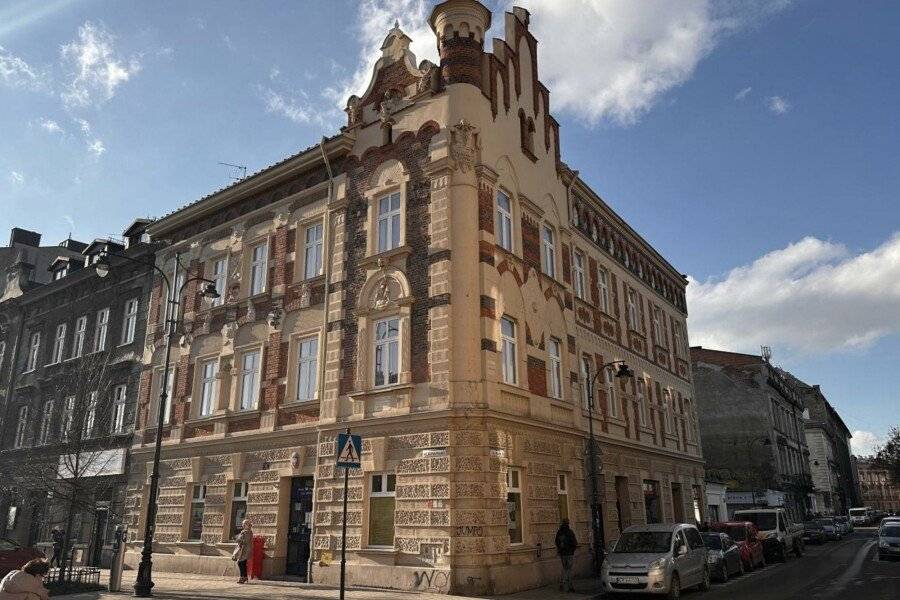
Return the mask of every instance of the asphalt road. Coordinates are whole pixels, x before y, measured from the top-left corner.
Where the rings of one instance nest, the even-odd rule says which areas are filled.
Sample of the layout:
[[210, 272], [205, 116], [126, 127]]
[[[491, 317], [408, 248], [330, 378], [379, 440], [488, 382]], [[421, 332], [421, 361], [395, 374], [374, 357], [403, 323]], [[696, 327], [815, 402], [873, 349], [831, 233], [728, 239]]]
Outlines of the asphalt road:
[[799, 559], [790, 554], [786, 563], [775, 563], [740, 577], [731, 578], [726, 584], [714, 584], [709, 592], [703, 593], [695, 591], [684, 592], [682, 596], [688, 600], [900, 600], [900, 561], [882, 561], [878, 559], [873, 529], [857, 529], [852, 535], [838, 542], [828, 542], [819, 546], [807, 544], [805, 555]]

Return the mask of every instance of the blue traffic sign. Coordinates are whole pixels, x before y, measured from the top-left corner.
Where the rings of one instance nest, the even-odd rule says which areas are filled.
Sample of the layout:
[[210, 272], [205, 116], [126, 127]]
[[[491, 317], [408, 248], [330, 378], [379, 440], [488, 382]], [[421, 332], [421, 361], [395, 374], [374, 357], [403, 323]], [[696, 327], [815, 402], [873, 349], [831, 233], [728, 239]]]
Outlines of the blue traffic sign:
[[357, 468], [361, 466], [361, 436], [344, 433], [340, 433], [337, 439], [337, 455], [336, 466], [343, 467]]

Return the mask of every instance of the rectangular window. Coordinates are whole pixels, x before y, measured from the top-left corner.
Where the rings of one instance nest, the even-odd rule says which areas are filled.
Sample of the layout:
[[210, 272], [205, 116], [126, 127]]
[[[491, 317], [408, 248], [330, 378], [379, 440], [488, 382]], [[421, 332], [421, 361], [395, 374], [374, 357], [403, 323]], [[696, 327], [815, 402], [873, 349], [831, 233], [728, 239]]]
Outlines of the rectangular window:
[[97, 318], [95, 326], [94, 345], [94, 351], [97, 352], [102, 351], [106, 349], [106, 343], [110, 310], [109, 308], [105, 308], [97, 312]]
[[582, 390], [583, 410], [592, 410], [591, 385], [592, 385], [591, 376], [592, 363], [590, 357], [583, 354], [581, 362], [581, 372]]
[[636, 392], [638, 407], [639, 422], [641, 426], [646, 426], [647, 422], [646, 391], [644, 378], [638, 378], [636, 381]]
[[374, 369], [374, 386], [380, 386], [389, 385], [398, 383], [399, 377], [399, 319], [395, 317], [379, 321], [375, 324]]
[[217, 298], [212, 299], [212, 306], [221, 306], [224, 302], [226, 294], [227, 273], [228, 263], [227, 257], [216, 259], [213, 265], [211, 280], [214, 282], [215, 289], [219, 295]]
[[308, 401], [317, 398], [317, 379], [318, 337], [312, 337], [303, 339], [299, 341], [298, 357], [298, 384], [297, 401]]
[[123, 345], [132, 343], [135, 338], [138, 309], [138, 299], [132, 299], [126, 302], [124, 311], [122, 335], [121, 344]]
[[63, 359], [66, 330], [66, 324], [62, 323], [57, 326], [51, 356], [51, 364], [59, 363]]
[[670, 434], [674, 433], [673, 418], [673, 410], [671, 394], [670, 390], [665, 389], [663, 393], [665, 433]]
[[645, 503], [646, 524], [650, 524], [661, 523], [659, 490], [659, 482], [655, 480], [644, 480], [642, 485]]
[[250, 295], [256, 295], [265, 291], [266, 287], [267, 269], [267, 243], [262, 243], [253, 247], [251, 251], [250, 280]]
[[14, 441], [14, 448], [18, 449], [24, 447], [26, 439], [28, 420], [28, 406], [21, 406], [19, 409], [16, 429]]
[[127, 391], [126, 385], [118, 385], [114, 388], [113, 399], [112, 422], [112, 433], [117, 434], [125, 432], [126, 393]]
[[559, 340], [551, 337], [548, 343], [549, 371], [550, 371], [550, 383], [549, 390], [550, 396], [557, 399], [562, 397], [562, 377], [561, 354], [561, 344]]
[[73, 340], [72, 357], [75, 358], [82, 356], [83, 352], [87, 320], [87, 316], [83, 315], [76, 320]]
[[41, 421], [38, 438], [38, 445], [43, 445], [49, 442], [52, 429], [53, 406], [54, 404], [53, 400], [46, 400], [43, 405], [43, 411], [41, 417]]
[[[171, 416], [171, 411], [172, 399], [174, 392], [174, 382], [175, 368], [170, 366], [168, 374], [168, 380], [165, 387], [166, 395], [165, 401], [163, 407], [163, 423], [165, 424], [169, 423]], [[165, 370], [161, 370], [158, 375], [157, 400], [157, 405], [163, 389], [163, 379], [165, 374]], [[153, 416], [158, 419], [158, 413]], [[156, 423], [150, 424], [152, 427]]]
[[244, 353], [241, 358], [240, 383], [240, 410], [252, 410], [256, 408], [259, 391], [260, 350], [255, 350]]
[[511, 205], [510, 198], [503, 191], [498, 191], [496, 198], [496, 238], [498, 245], [508, 251], [512, 251], [512, 224]]
[[576, 251], [574, 254], [573, 267], [573, 278], [574, 292], [576, 296], [581, 299], [585, 299], [586, 292], [585, 277], [585, 260], [584, 255], [580, 252]]
[[394, 547], [394, 524], [396, 475], [385, 473], [371, 474], [371, 491], [369, 500], [368, 545], [378, 547]]
[[607, 404], [608, 414], [613, 417], [617, 417], [618, 415], [616, 395], [616, 379], [612, 368], [607, 366], [604, 371], [604, 375], [607, 391]]
[[378, 252], [383, 252], [400, 246], [400, 193], [396, 192], [379, 199], [378, 204], [377, 230], [378, 232]]
[[598, 269], [598, 284], [600, 309], [607, 314], [611, 314], [610, 297], [609, 274], [607, 270], [602, 267]]
[[628, 324], [633, 331], [640, 331], [639, 324], [638, 313], [637, 296], [635, 291], [629, 288], [627, 291], [627, 296]]
[[684, 352], [683, 345], [683, 337], [682, 332], [681, 323], [673, 320], [673, 350], [676, 356], [682, 355], [686, 357], [687, 356]]
[[165, 320], [169, 320], [171, 318], [177, 318], [177, 306], [180, 301], [182, 289], [184, 288], [186, 277], [185, 272], [181, 269], [175, 279], [174, 289], [176, 298], [175, 303], [169, 302], [168, 295], [162, 298], [164, 309]]
[[566, 474], [559, 473], [557, 477], [557, 484], [558, 516], [559, 514], [558, 522], [569, 518], [568, 497], [567, 477]]
[[323, 257], [323, 227], [322, 223], [317, 223], [306, 228], [305, 233], [304, 272], [304, 277], [307, 279], [315, 277], [322, 273]]
[[75, 401], [75, 396], [69, 396], [64, 399], [64, 403], [62, 415], [61, 428], [61, 439], [64, 441], [68, 441], [71, 432], [74, 419]]
[[662, 324], [663, 320], [661, 308], [653, 307], [653, 325], [655, 341], [657, 345], [664, 345], [663, 332], [663, 326]]
[[29, 372], [35, 370], [39, 358], [40, 344], [40, 339], [41, 335], [40, 332], [35, 332], [31, 335], [29, 348], [28, 359], [26, 365], [26, 371]]
[[509, 540], [510, 544], [519, 544], [523, 543], [522, 505], [521, 499], [522, 493], [521, 470], [514, 468], [510, 468], [507, 473], [507, 503], [508, 525]]
[[205, 510], [205, 504], [206, 486], [195, 484], [192, 491], [191, 509], [189, 525], [188, 540], [193, 541], [200, 541], [202, 533], [203, 518]]
[[541, 240], [542, 246], [543, 270], [548, 276], [555, 277], [555, 243], [553, 229], [545, 224], [542, 229], [542, 236]]
[[516, 335], [516, 325], [514, 321], [507, 317], [501, 318], [501, 354], [502, 378], [504, 382], [515, 385], [517, 382], [517, 358]]
[[93, 436], [96, 422], [96, 415], [98, 404], [98, 394], [95, 390], [89, 393], [89, 401], [83, 425], [83, 438], [89, 438]]
[[232, 490], [231, 523], [230, 539], [234, 539], [242, 529], [242, 521], [246, 518], [247, 512], [248, 482], [244, 482], [234, 481]]
[[211, 360], [201, 364], [201, 389], [200, 416], [207, 416], [211, 415], [215, 407], [217, 396], [217, 386], [218, 364], [217, 360]]

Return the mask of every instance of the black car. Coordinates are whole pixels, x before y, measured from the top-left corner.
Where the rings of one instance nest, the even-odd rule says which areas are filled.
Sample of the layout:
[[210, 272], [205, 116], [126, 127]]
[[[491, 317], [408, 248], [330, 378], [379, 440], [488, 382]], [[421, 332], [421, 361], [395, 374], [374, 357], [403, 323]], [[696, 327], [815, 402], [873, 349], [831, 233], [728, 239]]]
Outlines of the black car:
[[722, 582], [727, 581], [732, 574], [743, 575], [744, 569], [739, 547], [727, 534], [711, 532], [702, 534], [703, 540], [707, 550], [707, 562], [710, 576]]
[[808, 521], [803, 523], [803, 540], [807, 543], [821, 544], [825, 542], [826, 536], [823, 525], [815, 521]]

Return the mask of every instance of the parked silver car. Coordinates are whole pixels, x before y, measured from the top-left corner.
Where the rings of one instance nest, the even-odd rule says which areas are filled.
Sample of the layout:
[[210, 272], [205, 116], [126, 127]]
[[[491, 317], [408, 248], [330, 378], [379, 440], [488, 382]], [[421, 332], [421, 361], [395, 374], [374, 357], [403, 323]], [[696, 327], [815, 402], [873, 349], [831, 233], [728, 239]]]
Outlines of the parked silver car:
[[879, 560], [885, 560], [889, 558], [900, 558], [900, 522], [895, 521], [891, 521], [886, 523], [882, 523], [877, 534], [879, 555]]
[[604, 562], [601, 575], [604, 591], [615, 594], [641, 593], [664, 594], [671, 599], [679, 598], [682, 589], [697, 586], [702, 590], [709, 589], [710, 575], [707, 559], [707, 551], [700, 533], [693, 524], [653, 524], [633, 526], [625, 529]]

